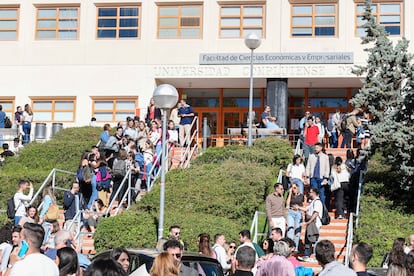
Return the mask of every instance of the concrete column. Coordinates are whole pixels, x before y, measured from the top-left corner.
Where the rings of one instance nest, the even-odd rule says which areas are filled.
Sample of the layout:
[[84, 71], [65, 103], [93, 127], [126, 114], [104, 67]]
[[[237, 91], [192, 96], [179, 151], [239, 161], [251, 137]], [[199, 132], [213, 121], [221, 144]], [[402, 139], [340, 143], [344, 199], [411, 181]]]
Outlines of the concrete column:
[[269, 78], [267, 80], [266, 97], [267, 101], [267, 105], [269, 105], [271, 109], [271, 113], [273, 116], [277, 116], [279, 126], [287, 129], [288, 125], [288, 79], [284, 78]]

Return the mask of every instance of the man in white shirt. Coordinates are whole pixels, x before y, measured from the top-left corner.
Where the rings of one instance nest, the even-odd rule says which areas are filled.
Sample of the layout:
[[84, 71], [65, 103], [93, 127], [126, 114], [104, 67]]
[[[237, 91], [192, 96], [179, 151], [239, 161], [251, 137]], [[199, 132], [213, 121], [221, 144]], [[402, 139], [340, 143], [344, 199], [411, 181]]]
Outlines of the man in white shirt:
[[[28, 202], [32, 199], [34, 188], [33, 190], [33, 185], [30, 181], [30, 183], [26, 180], [20, 180], [18, 184], [19, 190], [15, 193], [14, 198], [14, 202], [16, 211], [14, 221], [16, 226], [18, 224], [21, 218], [22, 217], [26, 215], [26, 206], [30, 203]], [[24, 193], [27, 189], [28, 187], [30, 189], [28, 193], [30, 194], [26, 195]]]
[[218, 260], [222, 267], [223, 271], [225, 274], [230, 270], [231, 266], [231, 260], [227, 255], [224, 245], [226, 241], [224, 234], [220, 233], [219, 233], [215, 235], [214, 240], [215, 238], [215, 243], [213, 247], [214, 252], [215, 250], [217, 260]]
[[312, 249], [313, 245], [318, 241], [319, 235], [319, 230], [322, 225], [321, 218], [323, 214], [323, 206], [322, 202], [319, 197], [319, 190], [313, 187], [310, 189], [309, 196], [312, 201], [307, 207], [301, 207], [297, 205], [293, 207], [298, 210], [305, 211], [306, 213], [306, 221], [302, 223], [306, 227], [305, 240], [305, 252], [304, 257], [298, 258], [299, 260], [309, 262], [314, 261], [309, 257], [312, 253]]
[[24, 256], [19, 258], [18, 253], [20, 248], [15, 249], [10, 256], [10, 261], [7, 269], [4, 275], [7, 276], [28, 276], [32, 275], [53, 276], [59, 276], [59, 270], [56, 264], [48, 257], [40, 253], [40, 248], [44, 238], [44, 230], [42, 226], [38, 224], [26, 222], [23, 226], [22, 235], [22, 239], [27, 243], [28, 247], [27, 251]]

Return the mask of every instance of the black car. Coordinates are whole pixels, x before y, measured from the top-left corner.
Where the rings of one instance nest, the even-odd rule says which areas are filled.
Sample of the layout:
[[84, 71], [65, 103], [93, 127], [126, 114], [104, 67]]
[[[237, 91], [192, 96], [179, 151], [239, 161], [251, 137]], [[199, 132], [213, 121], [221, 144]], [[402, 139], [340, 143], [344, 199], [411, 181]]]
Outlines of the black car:
[[[221, 266], [217, 260], [208, 256], [199, 254], [198, 253], [184, 252], [181, 260], [182, 264], [193, 268], [198, 271], [200, 276], [224, 276]], [[129, 253], [130, 259], [130, 268], [129, 275], [136, 276], [144, 276], [148, 275], [153, 263], [154, 259], [160, 252], [155, 249], [146, 249], [143, 248], [139, 249], [126, 249]], [[108, 250], [94, 257], [92, 260], [109, 258], [111, 250]]]

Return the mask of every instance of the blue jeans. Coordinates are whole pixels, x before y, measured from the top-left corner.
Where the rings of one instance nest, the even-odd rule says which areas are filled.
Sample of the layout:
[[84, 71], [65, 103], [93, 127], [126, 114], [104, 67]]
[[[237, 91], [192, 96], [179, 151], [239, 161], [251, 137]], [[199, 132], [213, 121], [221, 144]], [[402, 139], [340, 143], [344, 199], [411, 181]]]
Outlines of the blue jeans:
[[88, 208], [91, 209], [93, 205], [93, 203], [97, 198], [98, 200], [98, 194], [96, 182], [96, 176], [94, 175], [91, 180], [92, 192], [91, 196], [88, 203]]
[[331, 148], [337, 148], [338, 146], [338, 133], [336, 131], [332, 131], [334, 132], [331, 132], [331, 146], [330, 144]]
[[303, 154], [305, 158], [305, 167], [307, 163], [307, 159], [308, 160], [310, 154], [314, 154], [315, 152], [315, 147], [316, 146], [312, 145], [303, 144]]
[[327, 185], [322, 185], [322, 183], [324, 179], [322, 178], [316, 178], [312, 177], [310, 180], [310, 184], [312, 188], [317, 188], [319, 191], [319, 195], [320, 199], [324, 204], [325, 202], [325, 186]]
[[30, 142], [31, 125], [31, 123], [29, 122], [24, 122], [22, 126], [23, 132], [25, 133], [23, 137], [23, 144], [26, 144]]
[[14, 224], [17, 225], [18, 225], [19, 222], [22, 217], [23, 216], [15, 216], [14, 219]]
[[301, 211], [289, 210], [288, 211], [287, 223], [288, 223], [287, 233], [287, 237], [293, 240], [294, 240], [296, 246], [294, 250], [298, 251], [298, 248], [301, 231], [302, 213]]

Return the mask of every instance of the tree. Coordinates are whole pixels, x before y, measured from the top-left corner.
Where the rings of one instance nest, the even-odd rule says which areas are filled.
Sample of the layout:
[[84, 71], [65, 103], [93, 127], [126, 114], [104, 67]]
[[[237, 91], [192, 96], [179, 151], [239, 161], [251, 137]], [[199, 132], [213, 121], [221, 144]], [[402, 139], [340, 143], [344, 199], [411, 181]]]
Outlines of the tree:
[[406, 189], [413, 188], [414, 164], [414, 81], [414, 66], [412, 62], [412, 56], [407, 51], [409, 43], [404, 37], [394, 45], [384, 28], [377, 23], [372, 13], [371, 0], [365, 0], [364, 26], [366, 33], [362, 40], [362, 45], [369, 45], [364, 49], [368, 54], [367, 64], [363, 66], [356, 66], [353, 71], [357, 76], [364, 76], [362, 89], [351, 99], [351, 104], [355, 106], [368, 109], [373, 115], [372, 125], [369, 126], [371, 135], [371, 147], [367, 150], [370, 155], [380, 151], [395, 171], [401, 188]]

